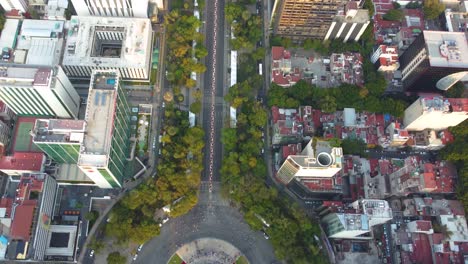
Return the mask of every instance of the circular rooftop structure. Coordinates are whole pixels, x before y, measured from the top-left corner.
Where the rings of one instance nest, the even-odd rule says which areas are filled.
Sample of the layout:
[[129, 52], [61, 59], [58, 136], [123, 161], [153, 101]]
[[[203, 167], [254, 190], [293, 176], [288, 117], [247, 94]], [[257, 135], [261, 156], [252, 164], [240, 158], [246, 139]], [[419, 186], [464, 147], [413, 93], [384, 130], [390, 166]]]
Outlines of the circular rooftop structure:
[[317, 155], [317, 161], [319, 165], [324, 167], [329, 166], [332, 164], [333, 160], [332, 156], [328, 153], [324, 152], [322, 152]]

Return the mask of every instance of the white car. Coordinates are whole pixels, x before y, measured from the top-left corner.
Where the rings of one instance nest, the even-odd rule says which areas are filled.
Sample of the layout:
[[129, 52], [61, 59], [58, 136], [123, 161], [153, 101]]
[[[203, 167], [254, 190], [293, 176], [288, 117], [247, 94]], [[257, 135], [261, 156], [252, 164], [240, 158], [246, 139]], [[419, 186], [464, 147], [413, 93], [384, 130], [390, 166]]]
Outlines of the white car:
[[138, 254], [135, 254], [133, 258], [133, 262], [134, 261], [138, 258]]
[[91, 257], [93, 257], [95, 252], [96, 251], [92, 250], [91, 251], [89, 255]]
[[142, 248], [144, 244], [142, 244], [140, 245], [139, 246], [137, 249], [137, 252], [141, 251]]
[[169, 217], [165, 217], [162, 221], [162, 224], [164, 224], [169, 221]]

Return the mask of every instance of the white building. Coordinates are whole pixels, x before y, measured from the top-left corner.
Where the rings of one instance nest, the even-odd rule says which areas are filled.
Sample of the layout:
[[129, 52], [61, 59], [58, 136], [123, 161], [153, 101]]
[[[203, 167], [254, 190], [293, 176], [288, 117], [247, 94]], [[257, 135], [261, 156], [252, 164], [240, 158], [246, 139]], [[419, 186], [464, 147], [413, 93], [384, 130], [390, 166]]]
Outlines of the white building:
[[66, 9], [67, 9], [69, 4], [68, 0], [48, 0], [48, 2], [45, 11], [45, 17], [43, 18], [50, 20], [66, 20], [65, 13]]
[[377, 225], [385, 223], [393, 219], [392, 210], [389, 205], [387, 201], [383, 200], [371, 199], [364, 199], [362, 200], [358, 200], [352, 203], [353, 208], [362, 213], [368, 216], [369, 224], [371, 227]]
[[323, 227], [329, 238], [345, 239], [348, 238], [358, 239], [360, 236], [370, 232], [369, 220], [367, 215], [363, 214], [355, 214], [335, 213], [331, 213], [322, 218], [321, 222]]
[[147, 18], [148, 6], [148, 0], [108, 0], [104, 1], [100, 0], [72, 0], [72, 3], [76, 11], [78, 16], [100, 16], [123, 17], [128, 17]]
[[63, 51], [64, 39], [63, 40], [64, 28], [64, 21], [38, 20], [27, 19], [22, 21], [21, 28], [17, 37], [17, 42], [13, 56], [12, 62], [19, 64], [25, 64], [55, 67], [60, 64], [61, 55]]
[[127, 158], [130, 152], [130, 107], [127, 102], [125, 93], [121, 87], [118, 72], [114, 71], [95, 71], [92, 76], [91, 81], [85, 117], [86, 126], [86, 133], [81, 146], [77, 165], [85, 174], [89, 178], [100, 188], [117, 188], [122, 186], [126, 172], [127, 166]]
[[62, 64], [66, 73], [71, 78], [89, 79], [93, 70], [118, 70], [121, 77], [125, 80], [130, 80], [149, 81], [151, 63], [152, 29], [149, 19], [135, 18], [105, 17], [85, 17], [73, 16], [70, 21], [70, 27]]
[[43, 67], [28, 67], [24, 66], [18, 67], [14, 65], [4, 65], [0, 67], [0, 98], [16, 115], [23, 116], [46, 116], [64, 118], [77, 118], [80, 102], [80, 97], [63, 71], [60, 67], [51, 68]]
[[462, 122], [468, 118], [468, 98], [445, 98], [438, 96], [433, 97], [422, 97], [417, 100], [405, 110], [404, 118], [403, 122], [406, 130], [411, 131], [421, 131], [427, 129], [442, 130], [451, 126], [455, 126]]
[[24, 13], [25, 12], [27, 11], [27, 4], [25, 0], [0, 0], [0, 4], [6, 12], [10, 11], [14, 9], [18, 10]]
[[450, 242], [468, 242], [468, 229], [467, 222], [465, 216], [461, 215], [440, 215], [439, 218], [440, 218], [440, 222], [442, 226], [446, 226], [448, 231], [451, 233], [450, 238]]
[[0, 49], [3, 49], [2, 50], [6, 48], [11, 49], [11, 50], [15, 48], [16, 44], [16, 38], [18, 33], [20, 20], [18, 19], [6, 19], [0, 38]]
[[399, 66], [398, 55], [398, 47], [396, 46], [392, 46], [380, 45], [372, 55], [371, 58], [371, 62], [377, 67], [378, 71], [390, 71], [392, 72], [398, 69], [400, 65]]
[[300, 155], [290, 155], [283, 164], [278, 171], [277, 176], [279, 180], [286, 184], [290, 182], [294, 178], [302, 178], [310, 180], [317, 178], [317, 180], [328, 178], [329, 179], [336, 175], [342, 168], [342, 159], [343, 153], [341, 148], [330, 147], [327, 141], [318, 141], [314, 149], [313, 144], [313, 140], [312, 138]]
[[392, 211], [387, 201], [383, 200], [368, 199], [364, 199], [353, 202], [352, 205], [355, 210], [355, 213], [333, 213], [326, 215], [321, 219], [322, 225], [329, 238], [344, 239], [372, 239], [368, 236], [366, 234], [371, 231], [372, 226], [383, 224], [393, 219]]

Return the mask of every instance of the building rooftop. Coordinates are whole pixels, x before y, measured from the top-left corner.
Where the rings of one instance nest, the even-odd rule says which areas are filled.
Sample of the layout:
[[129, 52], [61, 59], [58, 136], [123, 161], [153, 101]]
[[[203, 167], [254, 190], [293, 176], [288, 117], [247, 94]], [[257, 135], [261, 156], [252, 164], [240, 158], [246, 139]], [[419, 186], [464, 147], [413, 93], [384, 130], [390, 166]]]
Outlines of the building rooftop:
[[114, 71], [95, 71], [92, 75], [85, 117], [85, 121], [87, 126], [86, 133], [83, 142], [83, 147], [80, 154], [78, 165], [83, 165], [106, 166], [108, 155], [110, 151], [114, 121], [114, 115], [116, 110], [119, 82], [119, 74]]
[[0, 160], [0, 171], [34, 171], [38, 172], [42, 170], [43, 164], [45, 160], [45, 154], [41, 153], [21, 152], [16, 152], [12, 155], [8, 156], [3, 156]]
[[14, 49], [16, 44], [16, 38], [18, 34], [18, 29], [20, 20], [18, 19], [6, 19], [6, 21], [2, 30], [0, 38], [0, 49], [8, 48], [10, 49]]
[[387, 201], [383, 200], [382, 200], [365, 199], [361, 201], [363, 211], [365, 214], [374, 218], [376, 217], [381, 218], [392, 218], [392, 211]]
[[454, 32], [432, 31], [423, 31], [424, 37], [428, 51], [430, 66], [440, 67], [468, 68], [468, 46], [466, 37], [463, 32]]
[[33, 132], [34, 136], [33, 141], [36, 142], [59, 142], [78, 143], [82, 142], [86, 126], [86, 122], [83, 120], [57, 119], [37, 119], [34, 128]]
[[[122, 17], [72, 16], [68, 33], [66, 47], [67, 45], [63, 60], [63, 65], [90, 65], [103, 67], [124, 68], [122, 67], [137, 68], [149, 66], [150, 53], [152, 36], [150, 20], [141, 18], [126, 18]], [[106, 34], [114, 36], [112, 40], [105, 37]]]
[[56, 256], [67, 256], [69, 257], [74, 255], [75, 243], [76, 238], [77, 234], [77, 225], [51, 225], [49, 228], [49, 234], [47, 240], [47, 245], [45, 255]]
[[16, 85], [21, 86], [45, 87], [50, 85], [54, 72], [49, 68], [41, 68], [29, 67], [25, 66], [17, 67], [13, 65], [11, 65], [4, 67], [0, 67], [0, 84], [9, 83], [14, 81]]
[[28, 203], [19, 205], [15, 207], [14, 214], [12, 220], [10, 232], [10, 236], [12, 239], [16, 239], [25, 241], [29, 241], [35, 208], [36, 206], [36, 201], [29, 201]]
[[64, 21], [38, 20], [27, 19], [23, 21], [19, 35], [15, 54], [15, 58], [21, 53], [18, 51], [27, 50], [25, 55], [26, 59], [20, 59], [21, 63], [36, 65], [54, 66], [58, 64], [60, 59], [63, 47], [63, 41]]

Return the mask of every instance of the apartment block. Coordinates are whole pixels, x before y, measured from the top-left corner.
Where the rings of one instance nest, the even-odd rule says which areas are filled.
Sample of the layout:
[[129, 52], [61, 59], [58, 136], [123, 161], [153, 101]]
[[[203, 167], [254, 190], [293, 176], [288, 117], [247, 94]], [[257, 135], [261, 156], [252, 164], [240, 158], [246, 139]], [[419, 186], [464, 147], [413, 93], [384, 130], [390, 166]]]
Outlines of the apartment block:
[[346, 0], [328, 0], [324, 1], [312, 0], [276, 0], [274, 6], [275, 6], [274, 15], [275, 25], [274, 32], [278, 35], [290, 38], [295, 42], [299, 42], [309, 38], [320, 39], [324, 39], [328, 32], [335, 16], [336, 16], [339, 10], [343, 10], [348, 1]]
[[291, 155], [287, 158], [279, 169], [276, 176], [282, 183], [287, 184], [291, 182], [294, 179], [299, 182], [313, 192], [340, 192], [341, 190], [335, 183], [335, 175], [342, 170], [342, 149], [340, 148], [331, 147], [326, 141], [319, 141], [312, 139], [307, 145], [300, 155]]
[[64, 70], [69, 77], [73, 79], [90, 79], [93, 70], [115, 70], [119, 71], [121, 78], [125, 80], [142, 81], [149, 81], [151, 64], [152, 32], [151, 24], [149, 19], [138, 18], [73, 16], [70, 21], [70, 28], [68, 32], [67, 41], [62, 63]]
[[456, 126], [468, 118], [468, 98], [446, 98], [439, 96], [435, 96], [433, 97], [422, 97], [418, 99], [405, 110], [403, 123], [406, 130], [411, 131], [421, 131], [426, 129], [443, 130], [451, 126]]
[[9, 11], [14, 10], [12, 9], [18, 10], [24, 13], [25, 12], [27, 11], [28, 5], [26, 1], [24, 0], [0, 0], [0, 4], [4, 10], [8, 12]]
[[114, 17], [125, 17], [148, 18], [148, 0], [110, 0], [106, 1], [94, 0], [71, 0], [72, 3], [76, 11], [78, 16], [91, 16]]
[[130, 146], [130, 107], [127, 101], [125, 93], [120, 85], [120, 77], [118, 71], [95, 71], [92, 75], [85, 117], [86, 127], [86, 131], [78, 159], [78, 167], [101, 188], [112, 188], [121, 187], [124, 180]]
[[77, 118], [80, 102], [80, 97], [61, 68], [57, 67], [52, 68], [48, 67], [39, 67], [11, 65], [0, 66], [0, 98], [17, 116], [43, 116], [65, 118]]
[[86, 124], [84, 120], [45, 119], [37, 119], [35, 123], [34, 130], [32, 131], [33, 141], [34, 144], [56, 162], [61, 163], [77, 164], [79, 156], [81, 144], [84, 138], [86, 130]]
[[468, 69], [468, 46], [465, 33], [459, 32], [423, 31], [400, 57], [400, 67], [402, 74], [402, 81], [404, 89], [408, 91], [425, 91], [446, 90], [460, 80], [464, 79]]

